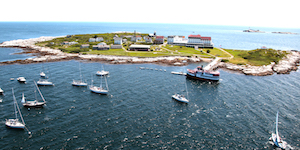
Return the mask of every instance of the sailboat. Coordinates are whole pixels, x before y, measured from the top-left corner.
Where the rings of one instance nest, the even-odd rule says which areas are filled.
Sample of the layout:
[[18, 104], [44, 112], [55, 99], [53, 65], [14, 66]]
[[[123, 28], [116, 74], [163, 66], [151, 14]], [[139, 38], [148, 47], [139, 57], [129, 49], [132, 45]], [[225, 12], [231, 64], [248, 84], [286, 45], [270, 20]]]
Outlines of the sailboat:
[[187, 93], [187, 99], [185, 96], [183, 95], [177, 94], [177, 93], [173, 95], [172, 94], [172, 98], [180, 102], [186, 103], [190, 103], [189, 102], [188, 98], [187, 100], [188, 96], [188, 94], [186, 82], [185, 83], [186, 91]]
[[109, 71], [105, 71], [102, 65], [102, 70], [100, 71], [98, 71], [97, 70], [96, 75], [103, 76], [110, 74], [109, 73]]
[[55, 85], [54, 84], [46, 79], [39, 79], [41, 80], [37, 81], [37, 85], [51, 86]]
[[104, 76], [106, 85], [106, 89], [105, 90], [102, 86], [102, 82], [103, 76], [101, 76], [101, 80], [100, 87], [99, 87], [92, 85], [89, 86], [90, 90], [95, 93], [102, 94], [108, 94], [109, 89], [108, 88], [107, 79], [106, 81], [106, 76]]
[[37, 97], [36, 96], [35, 100], [26, 100], [24, 94], [23, 92], [22, 94], [22, 101], [21, 101], [24, 107], [43, 107], [44, 104], [45, 106], [46, 102], [40, 90], [35, 81], [34, 82], [35, 86], [37, 89], [43, 101], [44, 102], [41, 102], [37, 101]]
[[[24, 129], [25, 127], [25, 123], [20, 110], [15, 97], [14, 95], [14, 91], [12, 87], [13, 99], [14, 103], [14, 107], [15, 119], [6, 119], [6, 123], [5, 123], [7, 127], [15, 129]], [[18, 118], [18, 112], [19, 114], [19, 118], [20, 116], [21, 120], [20, 122]]]
[[80, 80], [75, 80], [73, 79], [72, 85], [77, 86], [87, 86], [87, 82], [86, 84], [82, 79], [82, 77], [80, 63], [79, 64], [80, 78]]
[[274, 134], [274, 131], [271, 135], [270, 140], [273, 141], [274, 145], [280, 148], [285, 149], [286, 149], [287, 145], [287, 142], [283, 141], [279, 135], [278, 130], [278, 112], [277, 110], [276, 121], [276, 129]]

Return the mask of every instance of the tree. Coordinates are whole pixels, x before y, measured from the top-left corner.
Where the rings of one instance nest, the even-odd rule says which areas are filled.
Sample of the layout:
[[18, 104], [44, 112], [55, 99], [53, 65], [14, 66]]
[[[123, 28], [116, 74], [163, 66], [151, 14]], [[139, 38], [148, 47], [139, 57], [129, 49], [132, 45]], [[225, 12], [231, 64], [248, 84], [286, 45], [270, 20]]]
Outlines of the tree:
[[210, 50], [207, 50], [207, 53], [210, 53]]

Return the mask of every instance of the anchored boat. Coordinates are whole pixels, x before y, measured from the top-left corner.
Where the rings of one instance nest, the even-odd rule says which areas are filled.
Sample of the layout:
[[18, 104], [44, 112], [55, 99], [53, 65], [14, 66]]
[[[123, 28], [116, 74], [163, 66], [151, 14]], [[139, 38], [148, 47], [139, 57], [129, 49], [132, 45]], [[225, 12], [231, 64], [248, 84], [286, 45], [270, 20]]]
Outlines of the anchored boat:
[[34, 82], [34, 83], [43, 101], [44, 102], [41, 102], [37, 101], [37, 97], [35, 100], [26, 100], [24, 94], [23, 92], [22, 94], [22, 101], [21, 101], [24, 107], [44, 107], [42, 106], [46, 104], [46, 102], [40, 90], [35, 81]]
[[201, 67], [203, 66], [198, 66], [198, 67], [192, 70], [191, 69], [187, 69], [187, 75], [186, 73], [187, 78], [190, 78], [200, 80], [217, 81], [219, 81], [220, 72], [216, 71], [213, 71], [205, 70]]
[[[20, 110], [18, 105], [16, 101], [16, 99], [14, 95], [14, 91], [12, 87], [13, 98], [14, 104], [14, 110], [15, 118], [13, 119], [6, 119], [6, 123], [5, 123], [7, 127], [15, 129], [24, 129], [25, 127], [25, 123]], [[21, 118], [21, 121], [19, 121], [18, 116], [19, 113], [19, 117]]]

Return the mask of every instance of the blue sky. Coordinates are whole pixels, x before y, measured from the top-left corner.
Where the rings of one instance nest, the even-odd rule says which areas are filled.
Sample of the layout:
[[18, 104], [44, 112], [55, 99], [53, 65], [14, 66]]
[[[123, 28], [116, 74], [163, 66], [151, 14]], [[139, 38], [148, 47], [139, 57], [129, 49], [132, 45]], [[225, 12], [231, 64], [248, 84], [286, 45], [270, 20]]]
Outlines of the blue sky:
[[253, 27], [270, 27], [293, 28], [300, 28], [300, 21], [297, 19], [300, 12], [298, 8], [298, 1], [294, 0], [277, 1], [271, 0], [249, 0], [245, 1], [237, 0], [186, 0], [182, 1], [160, 0], [143, 1], [139, 0], [114, 0], [110, 1], [90, 0], [79, 1], [63, 0], [46, 0], [42, 1], [38, 0], [18, 0], [10, 1], [6, 0], [1, 2], [0, 16], [0, 21], [80, 21], [85, 22], [89, 21], [96, 22], [129, 22], [152, 23], [170, 23], [193, 24], [224, 25], [229, 25]]

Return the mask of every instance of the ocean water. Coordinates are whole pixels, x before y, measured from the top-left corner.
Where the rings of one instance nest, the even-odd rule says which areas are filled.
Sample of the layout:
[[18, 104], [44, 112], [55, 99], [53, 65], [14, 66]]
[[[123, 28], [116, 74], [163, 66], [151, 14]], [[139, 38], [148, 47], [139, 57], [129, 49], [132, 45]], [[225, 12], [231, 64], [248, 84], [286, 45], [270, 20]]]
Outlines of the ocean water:
[[[68, 61], [21, 65], [17, 64], [0, 66], [0, 87], [5, 91], [5, 95], [0, 97], [0, 122], [2, 126], [0, 132], [0, 148], [6, 149], [144, 149], [269, 149], [267, 142], [274, 127], [276, 112], [279, 111], [279, 132], [283, 139], [296, 149], [300, 148], [299, 128], [300, 124], [300, 81], [299, 71], [284, 75], [274, 75], [261, 77], [251, 76], [220, 70], [221, 80], [217, 83], [204, 82], [186, 79], [184, 76], [174, 75], [170, 71], [184, 71], [189, 68], [194, 68], [199, 65], [207, 65], [203, 62], [180, 67], [151, 64], [132, 64], [114, 65], [101, 62], [93, 62], [72, 60]], [[0, 30], [0, 42], [16, 39], [23, 39], [44, 36], [57, 36], [71, 34], [98, 33], [120, 31], [155, 32], [166, 37], [169, 33], [187, 36], [193, 32], [206, 36], [212, 36], [213, 41], [227, 48], [249, 49], [258, 48], [262, 45], [269, 47], [278, 47], [278, 49], [294, 49], [299, 50], [299, 35], [285, 35], [266, 33], [244, 33], [240, 31], [246, 27], [185, 25], [114, 23], [11, 23], [1, 22], [0, 27], [11, 30]], [[40, 89], [48, 104], [43, 108], [29, 110], [21, 106], [22, 92], [29, 100], [35, 97], [33, 80], [40, 80], [39, 73], [43, 68], [55, 86], [41, 86]], [[75, 87], [71, 85], [73, 79], [79, 79], [79, 63], [81, 63], [82, 76], [90, 84], [92, 79], [94, 85], [100, 85], [100, 77], [95, 75], [96, 71], [101, 70], [102, 66], [111, 73], [108, 77], [109, 95], [101, 95], [92, 93], [85, 87]], [[14, 117], [12, 93], [11, 88], [14, 88], [15, 94], [25, 121], [32, 135], [28, 135], [26, 131], [9, 129], [5, 127], [5, 119]], [[17, 55], [9, 55], [20, 50], [19, 49], [9, 48], [0, 48], [0, 60], [24, 59], [31, 56]], [[191, 103], [187, 104], [178, 103], [170, 97], [175, 93], [187, 94]], [[299, 33], [299, 29], [264, 29], [259, 30], [270, 31], [286, 31]], [[27, 80], [27, 84], [22, 84], [15, 80], [20, 76], [24, 76]], [[139, 67], [157, 68], [159, 70], [140, 70]], [[265, 40], [257, 40], [257, 36], [265, 36]], [[284, 44], [277, 43], [278, 39], [285, 39]], [[16, 78], [11, 82], [10, 78]]]

